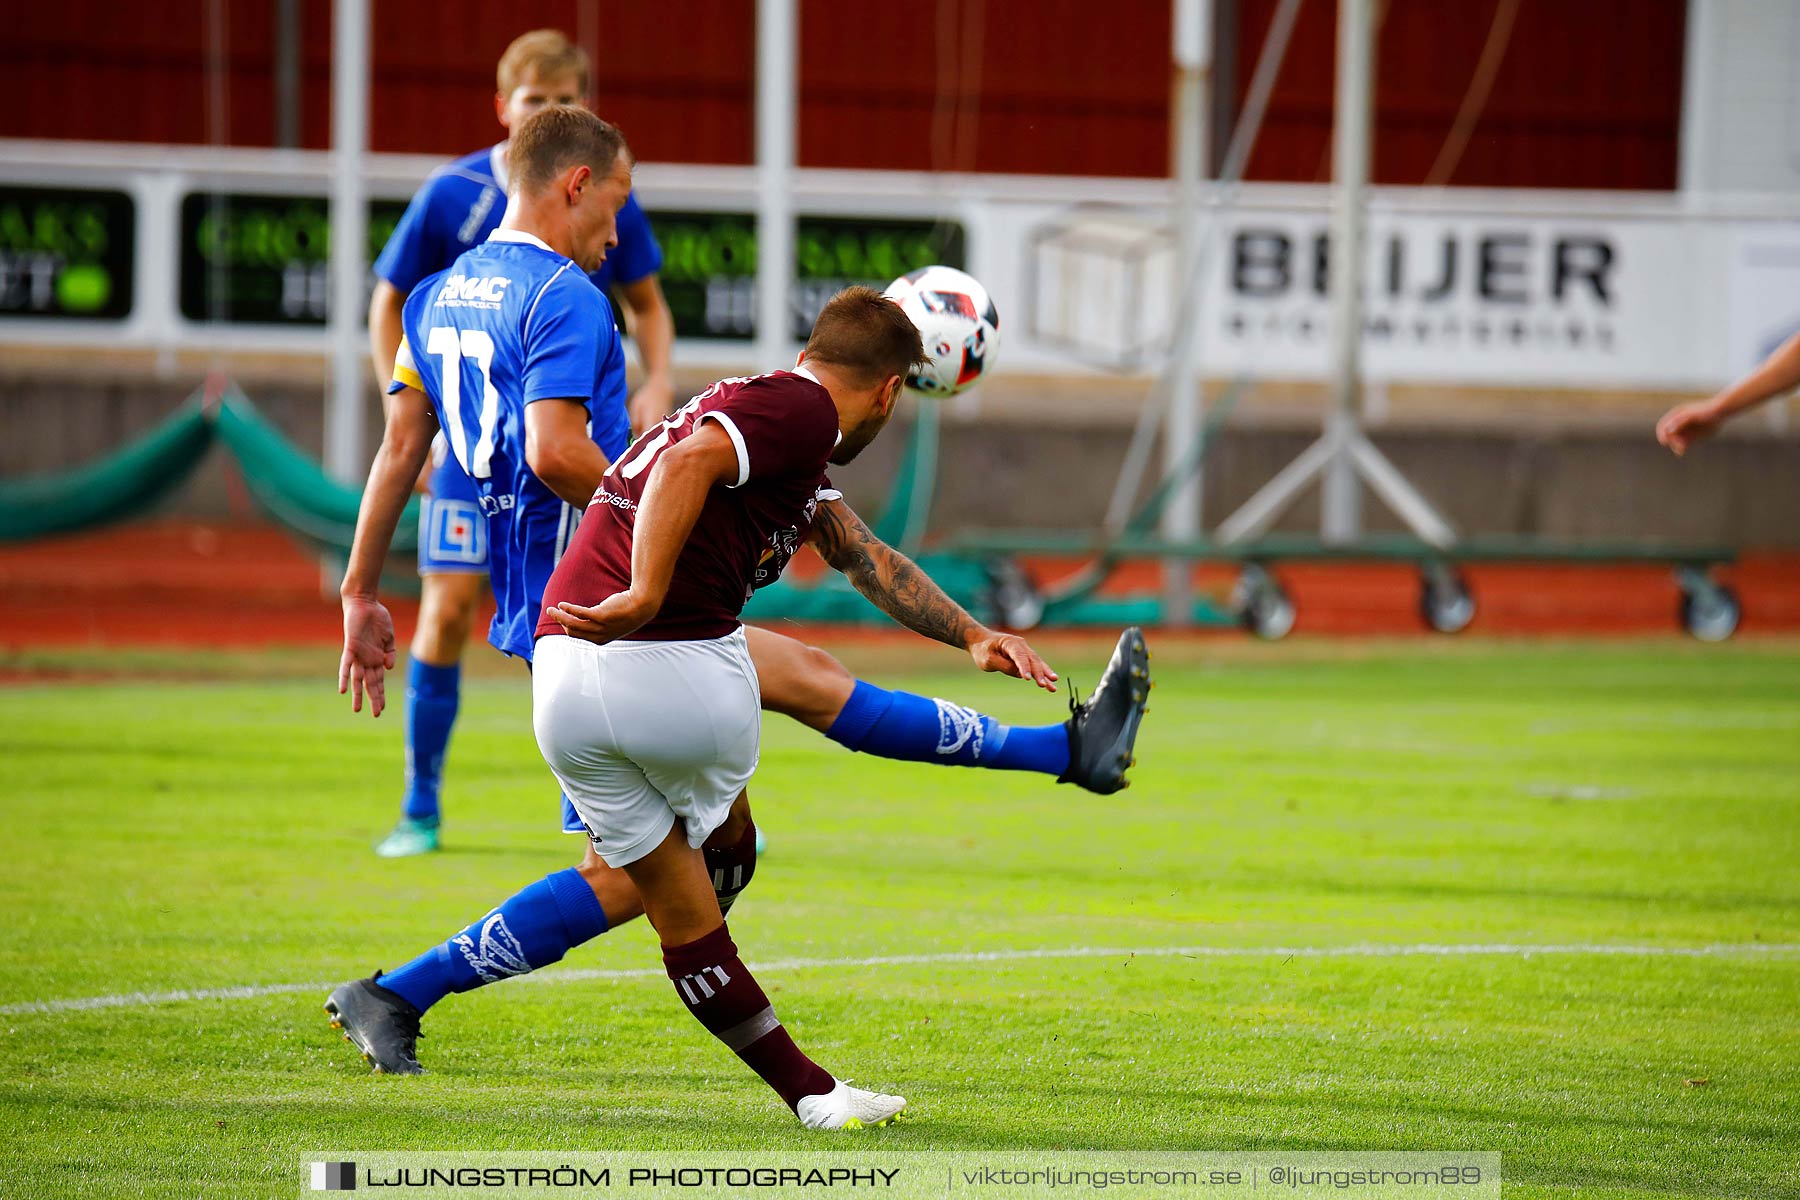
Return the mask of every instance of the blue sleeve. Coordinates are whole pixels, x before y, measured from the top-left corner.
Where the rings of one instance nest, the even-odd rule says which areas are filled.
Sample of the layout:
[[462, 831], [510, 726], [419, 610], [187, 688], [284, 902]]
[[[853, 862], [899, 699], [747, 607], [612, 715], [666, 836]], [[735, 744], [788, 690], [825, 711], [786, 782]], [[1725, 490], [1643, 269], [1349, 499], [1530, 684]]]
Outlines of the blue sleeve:
[[617, 459], [632, 442], [628, 406], [628, 389], [622, 344], [614, 330], [611, 339], [612, 343], [596, 383], [595, 394], [589, 404], [591, 431], [593, 439], [610, 460]]
[[617, 216], [618, 244], [606, 259], [614, 281], [620, 284], [630, 284], [659, 272], [663, 264], [663, 255], [647, 217], [633, 193], [629, 196]]
[[576, 273], [560, 273], [535, 300], [523, 332], [524, 357], [523, 388], [525, 404], [545, 399], [589, 400], [595, 391], [597, 366], [606, 350], [602, 339], [618, 340], [608, 301]]
[[455, 257], [442, 243], [442, 238], [433, 231], [431, 218], [432, 200], [437, 180], [435, 176], [423, 185], [412, 199], [374, 264], [374, 273], [403, 293], [409, 293], [425, 277], [446, 267]]

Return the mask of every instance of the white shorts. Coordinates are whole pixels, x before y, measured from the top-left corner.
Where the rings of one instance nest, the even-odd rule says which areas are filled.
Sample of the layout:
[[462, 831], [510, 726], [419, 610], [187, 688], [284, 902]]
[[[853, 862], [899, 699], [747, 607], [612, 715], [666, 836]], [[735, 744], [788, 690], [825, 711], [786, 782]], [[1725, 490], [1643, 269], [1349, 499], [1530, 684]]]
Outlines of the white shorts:
[[760, 738], [760, 688], [742, 627], [724, 638], [705, 641], [623, 641], [599, 645], [569, 636], [551, 635], [536, 641], [533, 664], [534, 726], [540, 749], [587, 828], [597, 852], [610, 866], [621, 867], [647, 855], [662, 842], [678, 818], [685, 823], [688, 842], [696, 848], [722, 823], [757, 767]]

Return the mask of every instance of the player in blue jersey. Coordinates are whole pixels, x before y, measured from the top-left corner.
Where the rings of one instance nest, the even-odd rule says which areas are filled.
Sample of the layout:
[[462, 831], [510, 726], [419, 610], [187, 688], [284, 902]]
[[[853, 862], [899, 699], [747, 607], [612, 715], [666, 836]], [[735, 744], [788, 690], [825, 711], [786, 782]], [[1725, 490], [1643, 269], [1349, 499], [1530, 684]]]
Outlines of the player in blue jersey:
[[[396, 661], [392, 621], [374, 594], [386, 548], [437, 430], [474, 485], [488, 539], [497, 612], [489, 638], [499, 649], [529, 661], [544, 586], [600, 476], [629, 440], [622, 350], [608, 301], [587, 279], [617, 242], [617, 216], [630, 194], [632, 160], [618, 131], [582, 108], [555, 105], [529, 117], [515, 132], [508, 159], [516, 169], [501, 227], [445, 270], [423, 280], [405, 302], [384, 439], [372, 465], [344, 583], [345, 644], [339, 690], [354, 686], [358, 710], [365, 687], [377, 716], [385, 703], [383, 672]], [[593, 871], [591, 880], [572, 870], [557, 874], [522, 901], [515, 918], [524, 930], [547, 919], [579, 943], [642, 911], [630, 882], [617, 872]]]
[[[442, 770], [460, 700], [460, 661], [486, 586], [490, 552], [475, 485], [443, 441], [435, 443], [427, 494], [422, 510], [418, 561], [422, 584], [421, 610], [409, 654], [406, 723], [406, 782], [400, 819], [376, 850], [386, 858], [429, 852], [438, 846]], [[507, 204], [506, 142], [455, 160], [432, 175], [415, 196], [374, 265], [377, 279], [368, 315], [376, 377], [387, 379], [401, 341], [402, 303], [420, 281], [442, 269], [497, 228]], [[671, 351], [675, 327], [658, 279], [663, 255], [636, 197], [629, 197], [617, 217], [617, 245], [588, 277], [604, 294], [619, 295], [645, 372], [629, 402], [634, 426], [641, 430], [663, 418], [672, 401]], [[498, 63], [495, 111], [499, 123], [509, 131], [545, 105], [583, 103], [590, 93], [590, 68], [586, 54], [559, 31], [544, 29], [525, 33], [511, 43]]]
[[[621, 358], [604, 299], [577, 276], [604, 255], [630, 184], [630, 158], [617, 131], [583, 109], [556, 107], [532, 116], [516, 131], [509, 157], [515, 171], [505, 221], [496, 236], [420, 286], [404, 308], [407, 327], [382, 444], [372, 465], [342, 591], [346, 632], [338, 682], [359, 712], [366, 692], [376, 716], [385, 705], [385, 674], [397, 661], [392, 622], [375, 593], [386, 548], [440, 421], [455, 454], [477, 481], [495, 555], [496, 645], [528, 659], [551, 559], [538, 544], [562, 537], [567, 506], [590, 502], [607, 471], [618, 424]], [[857, 681], [828, 655], [766, 630], [747, 629], [763, 709], [789, 714], [851, 749], [903, 760], [1041, 772], [1103, 794], [1121, 789], [1148, 692], [1147, 659], [1141, 634], [1128, 630], [1093, 695], [1062, 724], [1013, 728], [965, 707]], [[420, 1014], [443, 997], [543, 967], [643, 909], [625, 872], [607, 865], [589, 844], [581, 866], [554, 873], [507, 899], [468, 928], [387, 975], [348, 983], [332, 992], [327, 1011], [379, 1071], [415, 1073]], [[965, 650], [979, 668], [1028, 679], [1053, 692], [1056, 676], [1022, 638], [980, 626], [901, 554], [875, 538], [834, 492], [827, 498], [835, 532], [830, 560], [863, 593], [906, 627]], [[756, 868], [752, 831], [736, 843], [707, 850], [721, 903], [728, 906]]]
[[[576, 261], [526, 230], [503, 228], [414, 289], [404, 308], [405, 335], [396, 357], [394, 391], [406, 386], [428, 394], [454, 459], [474, 485], [490, 541], [490, 577], [498, 608], [489, 641], [506, 654], [530, 660], [539, 599], [591, 496], [583, 484], [625, 449], [631, 438], [625, 409], [623, 355], [608, 303], [575, 269]], [[619, 186], [629, 188], [629, 162], [620, 155], [612, 172], [587, 189], [606, 197]], [[551, 448], [580, 447], [569, 462]], [[576, 255], [588, 248], [575, 240]]]

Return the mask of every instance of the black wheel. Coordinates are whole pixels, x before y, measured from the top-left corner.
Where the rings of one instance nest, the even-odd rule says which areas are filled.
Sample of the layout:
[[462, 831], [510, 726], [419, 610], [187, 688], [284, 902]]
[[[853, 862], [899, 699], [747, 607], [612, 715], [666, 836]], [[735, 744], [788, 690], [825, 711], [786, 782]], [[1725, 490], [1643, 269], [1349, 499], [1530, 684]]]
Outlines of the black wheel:
[[1034, 629], [1041, 621], [1046, 607], [1043, 598], [1027, 574], [1012, 559], [999, 559], [986, 563], [989, 585], [986, 599], [997, 620], [1004, 627], [1021, 630]]
[[1476, 602], [1463, 576], [1452, 568], [1427, 568], [1421, 577], [1420, 612], [1426, 624], [1438, 633], [1455, 634], [1467, 628], [1476, 614]]
[[1680, 602], [1680, 620], [1684, 629], [1697, 639], [1708, 642], [1722, 642], [1734, 634], [1741, 622], [1741, 603], [1732, 587], [1708, 582], [1703, 586], [1684, 590]]
[[1292, 631], [1296, 617], [1296, 609], [1290, 598], [1270, 574], [1258, 564], [1250, 564], [1245, 567], [1234, 590], [1234, 603], [1240, 624], [1248, 631], [1265, 640], [1278, 640]]

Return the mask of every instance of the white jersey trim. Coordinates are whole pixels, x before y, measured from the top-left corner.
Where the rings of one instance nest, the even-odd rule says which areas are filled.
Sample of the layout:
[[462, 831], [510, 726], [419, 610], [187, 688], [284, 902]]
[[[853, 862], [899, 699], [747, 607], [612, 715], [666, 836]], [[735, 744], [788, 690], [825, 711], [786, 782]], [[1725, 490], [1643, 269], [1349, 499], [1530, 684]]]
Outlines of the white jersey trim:
[[445, 177], [455, 177], [479, 184], [486, 188], [493, 189], [496, 185], [496, 181], [489, 177], [484, 177], [469, 169], [452, 165], [446, 165], [435, 170], [430, 178]]
[[488, 235], [488, 241], [519, 243], [533, 245], [554, 254], [559, 253], [537, 236], [523, 230], [513, 229], [497, 228]]
[[531, 321], [537, 307], [543, 296], [562, 274], [575, 264], [571, 260], [565, 262], [561, 268], [546, 281], [537, 294], [526, 314], [521, 327], [521, 333], [522, 339], [528, 337]]
[[710, 419], [717, 421], [728, 435], [733, 444], [739, 464], [739, 473], [736, 482], [726, 486], [734, 488], [742, 487], [748, 480], [750, 473], [750, 462], [745, 442], [741, 433], [735, 424], [725, 413], [715, 410], [710, 410], [701, 414], [696, 423]]
[[580, 511], [565, 502], [560, 516], [554, 558], [556, 563], [560, 564], [570, 542], [575, 525], [580, 520]]

